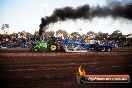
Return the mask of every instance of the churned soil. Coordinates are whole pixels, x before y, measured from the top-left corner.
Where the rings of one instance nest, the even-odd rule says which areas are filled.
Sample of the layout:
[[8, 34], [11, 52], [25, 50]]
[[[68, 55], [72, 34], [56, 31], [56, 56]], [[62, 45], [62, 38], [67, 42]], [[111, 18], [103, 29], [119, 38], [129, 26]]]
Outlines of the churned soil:
[[54, 52], [50, 53], [48, 52], [44, 53], [40, 52], [32, 52], [28, 49], [1, 49], [0, 52], [0, 81], [1, 83], [0, 88], [128, 88], [132, 85], [131, 81], [128, 83], [113, 83], [115, 84], [109, 83], [90, 83], [82, 85], [77, 84], [77, 80], [76, 78], [78, 71], [78, 67], [81, 65], [85, 70], [87, 75], [98, 75], [102, 74], [107, 75], [107, 74], [112, 75], [128, 75], [132, 76], [132, 48], [118, 48], [112, 50], [114, 51], [110, 52], [98, 52], [90, 51], [83, 53], [68, 53]]

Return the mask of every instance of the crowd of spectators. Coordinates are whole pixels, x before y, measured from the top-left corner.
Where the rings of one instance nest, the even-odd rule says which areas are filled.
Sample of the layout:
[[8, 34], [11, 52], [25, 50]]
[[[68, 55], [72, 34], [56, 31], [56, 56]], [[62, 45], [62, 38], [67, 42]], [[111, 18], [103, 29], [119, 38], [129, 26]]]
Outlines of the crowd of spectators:
[[[9, 39], [5, 37], [1, 37], [0, 40], [0, 48], [3, 48], [1, 47], [6, 48], [17, 48], [15, 47], [19, 48], [17, 47], [24, 48], [29, 48], [33, 45], [31, 43], [35, 41], [42, 41], [42, 38], [37, 38], [39, 37], [31, 36], [33, 37], [29, 37], [25, 39], [24, 38], [18, 39]], [[99, 43], [100, 44], [109, 44], [113, 45], [117, 48], [118, 47], [132, 47], [132, 38], [128, 38], [130, 39], [122, 40], [116, 40], [102, 39], [99, 40], [95, 39], [93, 40], [97, 40]], [[78, 39], [77, 41], [79, 41]]]

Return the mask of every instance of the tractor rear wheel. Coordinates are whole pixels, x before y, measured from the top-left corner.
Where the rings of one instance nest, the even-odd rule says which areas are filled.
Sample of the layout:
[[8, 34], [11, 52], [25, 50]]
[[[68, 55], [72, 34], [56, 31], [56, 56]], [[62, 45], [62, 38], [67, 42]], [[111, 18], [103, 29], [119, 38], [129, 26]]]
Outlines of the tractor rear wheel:
[[49, 51], [53, 52], [58, 50], [58, 48], [57, 44], [50, 44], [49, 47]]

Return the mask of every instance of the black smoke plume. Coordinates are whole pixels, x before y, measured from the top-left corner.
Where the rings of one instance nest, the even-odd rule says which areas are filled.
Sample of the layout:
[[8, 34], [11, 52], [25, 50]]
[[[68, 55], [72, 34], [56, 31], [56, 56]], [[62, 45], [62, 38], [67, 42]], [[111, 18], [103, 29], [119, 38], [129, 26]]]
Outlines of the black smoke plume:
[[110, 16], [114, 18], [123, 18], [127, 19], [132, 20], [132, 3], [123, 3], [116, 1], [112, 2], [109, 2], [107, 6], [102, 6], [104, 7], [99, 6], [99, 5], [95, 7], [91, 7], [87, 4], [82, 6], [80, 6], [75, 9], [71, 7], [67, 7], [55, 9], [52, 15], [50, 16], [46, 16], [46, 17], [41, 19], [41, 23], [39, 27], [40, 27], [39, 32], [40, 36], [42, 34], [43, 30], [43, 28], [51, 23], [54, 23], [60, 21], [64, 21], [70, 19], [76, 20], [77, 19], [91, 19], [95, 17], [105, 17]]

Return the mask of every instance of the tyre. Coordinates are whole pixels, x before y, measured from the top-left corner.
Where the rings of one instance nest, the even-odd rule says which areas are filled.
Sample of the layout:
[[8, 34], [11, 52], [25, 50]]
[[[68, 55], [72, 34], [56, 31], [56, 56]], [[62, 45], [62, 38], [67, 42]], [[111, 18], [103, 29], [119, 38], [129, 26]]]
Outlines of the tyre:
[[36, 48], [33, 50], [36, 52], [39, 50]]
[[37, 45], [35, 46], [34, 46], [33, 50], [36, 52], [40, 51], [40, 47]]
[[101, 47], [100, 50], [101, 52], [105, 52], [106, 50], [106, 48], [105, 47]]
[[110, 47], [108, 47], [106, 48], [107, 52], [111, 52], [112, 50], [112, 48]]
[[95, 52], [96, 51], [97, 51], [101, 50], [97, 47], [94, 47]]
[[58, 50], [58, 48], [56, 44], [50, 44], [49, 48], [50, 49], [48, 50], [53, 52]]

